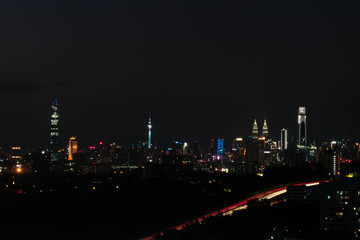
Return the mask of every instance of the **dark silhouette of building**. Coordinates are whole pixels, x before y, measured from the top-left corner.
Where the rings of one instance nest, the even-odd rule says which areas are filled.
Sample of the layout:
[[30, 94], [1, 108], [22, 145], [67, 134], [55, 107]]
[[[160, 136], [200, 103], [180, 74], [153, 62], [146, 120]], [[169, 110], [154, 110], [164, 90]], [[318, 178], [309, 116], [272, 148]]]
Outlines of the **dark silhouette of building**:
[[322, 230], [327, 231], [336, 231], [346, 232], [354, 235], [353, 236], [358, 236], [358, 229], [360, 229], [359, 215], [360, 211], [359, 205], [360, 201], [360, 178], [344, 178], [338, 181], [326, 183], [321, 183], [319, 187], [320, 195], [320, 225]]

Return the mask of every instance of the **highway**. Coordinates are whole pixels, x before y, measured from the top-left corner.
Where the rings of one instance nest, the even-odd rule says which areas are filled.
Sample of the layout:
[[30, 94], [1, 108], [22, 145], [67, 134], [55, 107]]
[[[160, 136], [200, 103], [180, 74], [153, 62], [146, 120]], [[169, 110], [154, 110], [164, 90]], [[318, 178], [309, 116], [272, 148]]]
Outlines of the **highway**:
[[[224, 216], [231, 215], [232, 215], [234, 211], [242, 210], [247, 208], [247, 201], [254, 199], [260, 199], [258, 200], [267, 199], [271, 199], [278, 196], [283, 194], [286, 193], [287, 186], [283, 186], [285, 187], [281, 187], [265, 191], [258, 194], [254, 196], [248, 198], [240, 202], [211, 213], [202, 216], [186, 222], [182, 224], [173, 227], [168, 230], [181, 230], [183, 227], [196, 221], [201, 222], [208, 217], [213, 216], [220, 214]], [[293, 186], [301, 186], [299, 185], [313, 186], [318, 185], [318, 184], [323, 181], [315, 181], [311, 182], [308, 182], [293, 184]], [[157, 233], [150, 236], [143, 238], [140, 239], [142, 240], [150, 240], [154, 238], [158, 233]], [[162, 234], [162, 232], [159, 233]]]

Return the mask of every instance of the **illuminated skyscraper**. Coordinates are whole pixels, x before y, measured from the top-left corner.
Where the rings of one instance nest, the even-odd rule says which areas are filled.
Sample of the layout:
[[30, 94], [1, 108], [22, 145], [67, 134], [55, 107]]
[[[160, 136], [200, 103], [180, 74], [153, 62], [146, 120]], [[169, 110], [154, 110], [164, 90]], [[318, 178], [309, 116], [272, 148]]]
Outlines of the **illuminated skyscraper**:
[[257, 123], [255, 118], [254, 120], [252, 132], [252, 138], [254, 139], [258, 139], [258, 128]]
[[148, 127], [148, 149], [151, 149], [151, 131], [152, 127], [151, 118], [151, 114], [149, 111], [149, 119], [147, 127]]
[[288, 149], [288, 133], [287, 129], [283, 128], [281, 131], [281, 141], [280, 143], [281, 151], [284, 151]]
[[217, 144], [217, 160], [221, 160], [223, 159], [224, 151], [224, 139], [218, 139]]
[[59, 119], [58, 106], [58, 102], [59, 101], [55, 100], [52, 105], [51, 123], [50, 142], [50, 153], [51, 157], [50, 160], [53, 161], [59, 161]]
[[77, 153], [78, 151], [78, 143], [76, 137], [71, 137], [69, 140], [69, 145], [68, 149], [69, 151], [68, 160], [73, 160], [73, 154]]
[[341, 147], [341, 143], [337, 141], [332, 141], [331, 144], [331, 149], [328, 150], [328, 154], [327, 158], [328, 158], [325, 164], [325, 168], [329, 169], [328, 170], [328, 174], [331, 175], [340, 175], [340, 167]]
[[298, 133], [298, 146], [299, 148], [303, 148], [307, 146], [307, 137], [306, 120], [306, 112], [305, 107], [299, 107], [298, 116], [298, 128], [299, 132]]
[[267, 123], [265, 118], [264, 121], [262, 132], [263, 137], [268, 138], [268, 128]]

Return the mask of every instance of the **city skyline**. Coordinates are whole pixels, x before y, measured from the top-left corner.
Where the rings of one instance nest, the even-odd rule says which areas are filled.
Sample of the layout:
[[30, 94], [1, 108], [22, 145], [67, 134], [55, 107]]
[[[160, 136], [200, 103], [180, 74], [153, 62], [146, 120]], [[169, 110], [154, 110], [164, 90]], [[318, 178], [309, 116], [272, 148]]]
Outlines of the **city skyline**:
[[[160, 146], [164, 147], [172, 142], [177, 140], [185, 142], [190, 141], [198, 141], [202, 138], [201, 144], [206, 147], [209, 147], [209, 143], [211, 139], [224, 138], [227, 143], [229, 148], [231, 145], [231, 141], [237, 137], [246, 138], [250, 136], [258, 138], [264, 134], [274, 141], [280, 141], [282, 129], [272, 129], [270, 124], [270, 135], [269, 133], [269, 129], [267, 125], [267, 118], [264, 117], [263, 125], [258, 126], [255, 117], [252, 128], [248, 127], [247, 133], [243, 133], [228, 135], [225, 139], [223, 135], [211, 136], [207, 139], [203, 137], [185, 136], [182, 138], [171, 138], [169, 135], [167, 141], [160, 141]], [[72, 137], [72, 135], [68, 136], [62, 136], [62, 133], [59, 134], [59, 112], [61, 112], [61, 105], [59, 108], [59, 102], [56, 98], [51, 106], [52, 110], [50, 118], [51, 119], [50, 130], [50, 145], [49, 143], [29, 145], [22, 145], [26, 148], [33, 148], [39, 146], [51, 149], [51, 143], [56, 141], [58, 145], [56, 148], [62, 148], [67, 144], [68, 138]], [[85, 148], [88, 146], [93, 145], [100, 141], [115, 142], [125, 145], [135, 144], [141, 142], [147, 143], [149, 149], [149, 141], [152, 137], [151, 133], [152, 129], [151, 111], [149, 111], [147, 117], [147, 122], [146, 127], [147, 135], [145, 134], [132, 142], [124, 140], [118, 137], [107, 139], [101, 136], [91, 141], [80, 137], [83, 142], [82, 147]], [[288, 140], [298, 145], [300, 131], [299, 124], [300, 119], [298, 114], [297, 123], [288, 124], [285, 126], [293, 126], [294, 129], [290, 128], [290, 134], [288, 133]], [[311, 139], [307, 139], [307, 143], [306, 146], [309, 146], [315, 142], [318, 146], [322, 142], [326, 142], [335, 140], [339, 140], [345, 136], [349, 137], [346, 133], [345, 135], [329, 138], [321, 138], [321, 136], [315, 137]], [[155, 144], [159, 144], [159, 139], [152, 139], [150, 143], [151, 145]], [[298, 113], [300, 114], [302, 108], [305, 114], [305, 107], [303, 106], [298, 107]], [[18, 143], [12, 143], [14, 144], [2, 145], [4, 146], [21, 145]], [[56, 126], [56, 133], [52, 132], [54, 123]], [[68, 132], [60, 126], [60, 131]], [[54, 135], [56, 135], [56, 139], [54, 141]], [[357, 139], [352, 139], [353, 141], [357, 141]], [[285, 127], [288, 132], [289, 128]], [[60, 119], [60, 125], [62, 121]], [[144, 126], [140, 126], [141, 129]]]
[[45, 145], [48, 141], [48, 103], [57, 97], [61, 103], [63, 144], [72, 134], [92, 143], [100, 138], [115, 140], [126, 143], [144, 139], [144, 123], [148, 110], [152, 111], [154, 127], [153, 139], [162, 142], [189, 137], [202, 141], [214, 137], [232, 138], [241, 135], [247, 135], [254, 118], [267, 119], [271, 135], [286, 127], [290, 135], [296, 136], [296, 109], [300, 106], [307, 106], [309, 141], [315, 138], [338, 138], [346, 134], [352, 139], [359, 138], [360, 130], [356, 120], [360, 116], [356, 97], [359, 93], [358, 72], [359, 33], [357, 3], [317, 2], [265, 3], [240, 3], [236, 0], [225, 3], [154, 3], [144, 1], [140, 4], [132, 3], [75, 3], [71, 1], [52, 2], [41, 1], [22, 5], [14, 2], [1, 3], [0, 8], [13, 14], [3, 14], [3, 23], [7, 22], [1, 42], [6, 48], [1, 56], [0, 81], [0, 110], [4, 116], [0, 119], [1, 145], [17, 144], [27, 146], [38, 144]]
[[4, 239], [14, 238], [97, 239], [154, 239], [360, 239], [360, 231], [360, 106], [360, 59], [360, 1], [235, 1], [155, 1], [17, 0], [0, 2], [0, 114], [0, 204], [2, 208], [0, 222]]

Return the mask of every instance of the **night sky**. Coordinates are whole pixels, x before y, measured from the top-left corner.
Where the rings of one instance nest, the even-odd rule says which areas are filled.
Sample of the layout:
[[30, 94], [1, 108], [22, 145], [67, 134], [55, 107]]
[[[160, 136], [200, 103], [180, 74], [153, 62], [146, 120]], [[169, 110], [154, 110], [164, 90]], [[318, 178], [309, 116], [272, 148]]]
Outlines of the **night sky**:
[[150, 1], [119, 1], [65, 0], [23, 1], [0, 1], [0, 114], [0, 146], [13, 145], [30, 146], [49, 145], [50, 113], [52, 100], [58, 98], [60, 105], [61, 141], [64, 145], [71, 135], [76, 135], [83, 146], [100, 140], [115, 141], [124, 145], [146, 139], [147, 133], [146, 127], [148, 111], [152, 111], [153, 125], [153, 139], [164, 145], [175, 139], [187, 141], [198, 139], [207, 145], [210, 139], [221, 137], [228, 139], [250, 135], [254, 117], [262, 127], [263, 118], [267, 118], [270, 135], [275, 139], [279, 139], [281, 128], [288, 127], [290, 135], [296, 135], [297, 107], [307, 106], [309, 142], [340, 138], [347, 133], [353, 140], [360, 140], [360, 103], [359, 99], [360, 75], [360, 1]]

